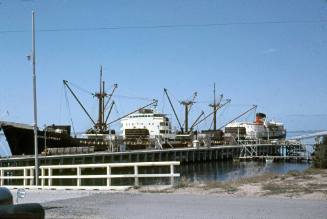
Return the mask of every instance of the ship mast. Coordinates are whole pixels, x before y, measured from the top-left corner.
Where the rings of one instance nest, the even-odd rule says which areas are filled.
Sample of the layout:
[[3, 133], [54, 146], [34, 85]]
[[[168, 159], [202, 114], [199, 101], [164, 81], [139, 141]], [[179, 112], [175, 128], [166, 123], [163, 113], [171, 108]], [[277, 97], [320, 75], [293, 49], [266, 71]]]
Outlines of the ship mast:
[[95, 127], [99, 132], [103, 132], [107, 130], [107, 126], [104, 120], [105, 116], [104, 117], [105, 107], [105, 98], [107, 97], [107, 93], [105, 91], [105, 83], [102, 79], [102, 64], [100, 67], [100, 80], [99, 93], [96, 93], [95, 95], [98, 99], [99, 106], [98, 115], [98, 120], [96, 124], [95, 123]]
[[216, 131], [217, 123], [217, 109], [220, 105], [220, 103], [223, 97], [223, 95], [220, 95], [220, 99], [217, 103], [216, 98], [216, 91], [215, 82], [214, 85], [214, 99], [213, 104], [208, 105], [213, 108], [213, 130]]
[[196, 126], [203, 122], [204, 121], [213, 114], [217, 112], [217, 111], [231, 102], [231, 99], [228, 99], [224, 102], [226, 103], [221, 104], [220, 103], [218, 107], [216, 107], [216, 110], [212, 112], [200, 120], [195, 122], [194, 123], [191, 128], [192, 129]]
[[[98, 100], [98, 120], [95, 122], [82, 103], [70, 87], [67, 80], [64, 80], [63, 82], [75, 99], [81, 107], [85, 113], [94, 125], [94, 130], [91, 132], [96, 131], [94, 132], [103, 134], [107, 132], [108, 128], [107, 121], [112, 109], [114, 102], [112, 102], [110, 109], [106, 117], [105, 118], [105, 113], [107, 105], [112, 97], [115, 91], [118, 86], [116, 83], [111, 93], [109, 94], [108, 95], [105, 91], [105, 82], [103, 79], [102, 66], [100, 66], [100, 73], [99, 92], [91, 95], [95, 96]], [[107, 102], [105, 101], [107, 96], [109, 96]]]
[[189, 118], [189, 113], [193, 104], [195, 103], [195, 99], [197, 95], [197, 92], [194, 92], [192, 100], [184, 100], [179, 103], [184, 106], [185, 113], [184, 116], [185, 114], [184, 127], [184, 131], [187, 133], [189, 130], [188, 126]]
[[[184, 112], [184, 116], [185, 116], [183, 125], [181, 124], [174, 107], [169, 96], [166, 88], [164, 88], [164, 92], [166, 95], [171, 107], [173, 111], [179, 126], [181, 131], [181, 133], [188, 133], [189, 129], [189, 123], [188, 125], [189, 119], [189, 113], [193, 104], [195, 103], [195, 99], [197, 96], [197, 92], [194, 92], [193, 96], [191, 100], [183, 100], [179, 102], [182, 106], [183, 105], [185, 113]], [[184, 125], [184, 129], [183, 127]]]
[[195, 102], [188, 100], [185, 100], [181, 101], [181, 103], [184, 107], [185, 112], [184, 115], [185, 116], [184, 123], [184, 129], [187, 134], [188, 130], [188, 124], [189, 110], [190, 106]]

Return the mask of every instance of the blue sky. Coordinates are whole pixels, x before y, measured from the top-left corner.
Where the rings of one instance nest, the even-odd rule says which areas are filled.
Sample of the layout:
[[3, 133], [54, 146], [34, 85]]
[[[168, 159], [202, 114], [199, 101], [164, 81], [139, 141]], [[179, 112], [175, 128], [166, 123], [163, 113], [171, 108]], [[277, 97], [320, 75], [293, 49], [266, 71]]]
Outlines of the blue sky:
[[[17, 0], [0, 0], [0, 116], [5, 120], [27, 123], [32, 123], [33, 119], [31, 64], [25, 59], [31, 50], [31, 11], [36, 10], [36, 25], [38, 30], [76, 28], [90, 28], [120, 26], [136, 26], [202, 24], [218, 23], [229, 24], [211, 27], [190, 27], [145, 29], [126, 29], [87, 31], [37, 31], [37, 77], [39, 126], [55, 123], [69, 123], [69, 116], [64, 97], [62, 80], [65, 79], [90, 91], [97, 89], [98, 84], [99, 66], [103, 64], [104, 74], [108, 88], [115, 83], [120, 84], [116, 94], [123, 96], [159, 99], [159, 109], [167, 113], [172, 113], [163, 94], [163, 88], [168, 88], [178, 112], [182, 114], [182, 110], [177, 101], [191, 96], [194, 91], [198, 91], [198, 101], [190, 117], [196, 117], [202, 108], [208, 113], [207, 101], [212, 99], [213, 82], [216, 82], [217, 92], [232, 100], [232, 104], [219, 113], [219, 121], [220, 125], [249, 108], [253, 104], [258, 104], [258, 110], [267, 113], [270, 118], [284, 121], [288, 130], [327, 129], [327, 2], [323, 0], [276, 0], [272, 1], [254, 0], [243, 1], [197, 0], [112, 0], [108, 1], [56, 0], [49, 1]], [[149, 102], [141, 99], [116, 97], [117, 108], [110, 119], [117, 117]], [[77, 130], [82, 131], [90, 127], [91, 123], [69, 95], [72, 117]], [[96, 115], [97, 105], [93, 98], [75, 90], [92, 114]], [[210, 120], [203, 124], [204, 128], [210, 126]], [[252, 119], [254, 115], [249, 115], [245, 119]], [[302, 22], [325, 20], [325, 22]], [[21, 30], [24, 32], [5, 32]], [[254, 22], [255, 24], [240, 24]]]

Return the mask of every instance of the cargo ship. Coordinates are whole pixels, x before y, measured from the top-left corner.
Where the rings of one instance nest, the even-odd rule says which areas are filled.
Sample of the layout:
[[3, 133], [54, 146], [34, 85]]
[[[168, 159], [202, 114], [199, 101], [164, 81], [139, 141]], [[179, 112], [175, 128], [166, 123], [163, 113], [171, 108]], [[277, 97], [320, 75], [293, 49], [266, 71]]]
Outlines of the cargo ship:
[[[171, 106], [179, 126], [179, 129], [173, 130], [171, 122], [167, 115], [157, 111], [155, 107], [151, 108], [149, 107], [158, 105], [155, 99], [149, 104], [110, 122], [108, 120], [110, 113], [115, 102], [111, 99], [117, 86], [116, 84], [110, 94], [105, 92], [105, 83], [102, 79], [102, 67], [100, 70], [100, 90], [92, 95], [98, 99], [98, 113], [97, 122], [93, 119], [71, 88], [68, 81], [63, 81], [64, 85], [76, 100], [94, 126], [81, 135], [72, 135], [70, 125], [51, 125], [37, 131], [38, 151], [47, 155], [58, 154], [85, 153], [90, 153], [96, 151], [118, 151], [148, 149], [157, 149], [174, 148], [232, 144], [237, 143], [234, 139], [284, 139], [286, 136], [286, 131], [283, 124], [272, 121], [267, 121], [265, 113], [256, 113], [256, 121], [252, 122], [234, 122], [241, 116], [253, 110], [256, 106], [237, 117], [223, 126], [218, 128], [216, 123], [217, 111], [232, 101], [228, 99], [222, 104], [222, 94], [220, 100], [216, 100], [215, 89], [214, 90], [214, 102], [208, 106], [212, 107], [212, 112], [205, 116], [203, 111], [189, 127], [189, 112], [194, 102], [195, 94], [192, 100], [185, 100], [180, 102], [185, 108], [185, 117], [183, 127], [168, 94], [167, 89], [164, 90]], [[32, 125], [3, 121], [1, 121], [0, 126], [4, 133], [13, 156], [18, 155], [30, 155], [34, 154], [34, 131]], [[213, 128], [208, 130], [196, 131], [195, 127], [212, 115]], [[122, 135], [117, 135], [114, 129], [110, 129], [111, 124], [120, 120]]]
[[[48, 154], [64, 153], [65, 151], [68, 153], [74, 153], [89, 152], [107, 150], [114, 145], [112, 144], [116, 139], [115, 130], [109, 130], [107, 123], [110, 111], [105, 115], [106, 108], [117, 86], [116, 83], [113, 90], [110, 94], [105, 92], [105, 83], [102, 79], [102, 67], [100, 70], [100, 91], [93, 94], [98, 100], [99, 105], [98, 120], [95, 122], [70, 87], [68, 81], [64, 80], [63, 82], [66, 88], [71, 92], [73, 96], [81, 106], [84, 111], [94, 125], [94, 126], [84, 133], [77, 136], [76, 135], [72, 136], [70, 125], [55, 125], [55, 124], [48, 126], [43, 129], [38, 128], [37, 132], [38, 146], [38, 152], [42, 152]], [[12, 155], [29, 155], [34, 154], [34, 135], [33, 126], [28, 124], [17, 123], [4, 121], [0, 121], [0, 126], [3, 131], [9, 145]], [[109, 105], [113, 106], [114, 102]]]
[[256, 118], [254, 122], [233, 122], [229, 124], [225, 127], [225, 135], [229, 136], [233, 136], [238, 139], [242, 139], [255, 140], [259, 139], [270, 140], [278, 140], [285, 139], [286, 137], [286, 130], [283, 123], [272, 121], [268, 121], [266, 118], [266, 114], [262, 113], [257, 113]]

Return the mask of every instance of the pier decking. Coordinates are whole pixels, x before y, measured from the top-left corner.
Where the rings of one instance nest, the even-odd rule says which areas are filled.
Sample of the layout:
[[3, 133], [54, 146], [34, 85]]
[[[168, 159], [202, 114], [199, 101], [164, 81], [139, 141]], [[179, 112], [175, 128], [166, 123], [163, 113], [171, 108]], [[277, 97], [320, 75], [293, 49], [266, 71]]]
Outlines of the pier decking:
[[[267, 156], [282, 157], [285, 159], [288, 157], [296, 157], [300, 160], [304, 160], [308, 158], [302, 154], [296, 153], [299, 151], [303, 151], [305, 147], [304, 145], [296, 143], [292, 144], [293, 143], [274, 144], [270, 143], [271, 144], [252, 144], [230, 145], [223, 145], [193, 148], [194, 147], [157, 150], [140, 150], [121, 152], [99, 152], [83, 154], [69, 154], [45, 156], [39, 155], [39, 161], [40, 165], [88, 164], [99, 163], [111, 163], [134, 162], [144, 162], [167, 161], [180, 161], [181, 163], [198, 162], [203, 162], [217, 160], [227, 160], [235, 158], [246, 157]], [[9, 166], [29, 166], [34, 165], [34, 156], [31, 155], [27, 156], [19, 156], [7, 158], [0, 158], [0, 166], [4, 167]]]

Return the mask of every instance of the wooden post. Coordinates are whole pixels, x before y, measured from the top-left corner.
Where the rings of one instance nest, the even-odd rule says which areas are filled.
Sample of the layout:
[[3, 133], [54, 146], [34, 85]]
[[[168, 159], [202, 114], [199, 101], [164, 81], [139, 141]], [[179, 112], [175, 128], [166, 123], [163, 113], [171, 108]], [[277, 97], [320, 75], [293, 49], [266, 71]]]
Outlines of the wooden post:
[[52, 168], [48, 168], [48, 178], [49, 176], [48, 181], [48, 186], [51, 187], [52, 185], [52, 177], [51, 179], [52, 175]]
[[171, 174], [170, 182], [173, 187], [174, 183], [174, 166], [172, 163], [170, 166], [170, 176]]
[[34, 168], [30, 168], [30, 173], [31, 177], [32, 177], [30, 181], [30, 185], [33, 186], [34, 184]]
[[45, 179], [43, 178], [45, 175], [45, 170], [43, 167], [41, 170], [41, 178], [42, 176], [41, 182], [41, 186], [44, 187], [45, 183]]
[[1, 179], [0, 182], [0, 186], [3, 186], [4, 184], [4, 178], [3, 180], [4, 175], [4, 171], [2, 168], [0, 171], [0, 175]]
[[135, 187], [139, 186], [138, 170], [138, 167], [136, 163], [134, 166], [135, 183], [134, 185], [137, 186]]
[[81, 174], [81, 170], [80, 166], [77, 166], [77, 187], [80, 187], [81, 185], [81, 177], [80, 179]]
[[27, 170], [25, 167], [23, 170], [23, 174], [24, 178], [23, 181], [23, 185], [26, 186], [27, 184]]
[[107, 187], [110, 187], [111, 185], [111, 177], [110, 179], [111, 175], [111, 168], [109, 164], [107, 167]]

